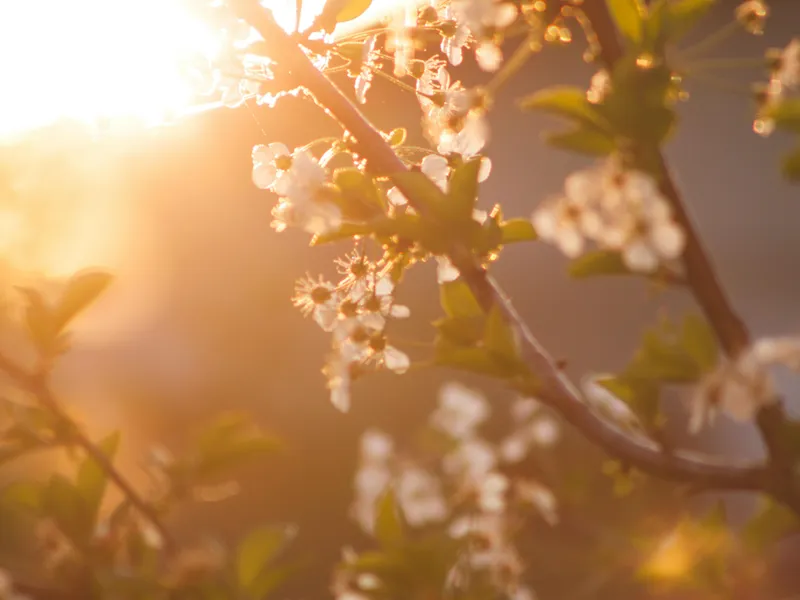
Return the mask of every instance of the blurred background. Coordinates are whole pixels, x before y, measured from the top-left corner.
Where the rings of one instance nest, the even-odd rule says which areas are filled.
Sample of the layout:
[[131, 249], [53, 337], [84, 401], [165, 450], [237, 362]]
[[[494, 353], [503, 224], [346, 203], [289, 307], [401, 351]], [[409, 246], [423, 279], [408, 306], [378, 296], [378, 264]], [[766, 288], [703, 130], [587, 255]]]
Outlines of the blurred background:
[[[135, 480], [142, 455], [153, 442], [179, 449], [192, 425], [222, 409], [246, 409], [286, 443], [283, 454], [245, 470], [242, 494], [222, 503], [192, 506], [175, 518], [180, 535], [191, 540], [202, 527], [229, 540], [259, 522], [292, 522], [300, 526], [296, 550], [311, 560], [310, 576], [290, 584], [286, 597], [327, 596], [328, 570], [345, 544], [362, 539], [347, 514], [359, 437], [366, 427], [379, 427], [403, 440], [428, 416], [441, 383], [460, 374], [433, 370], [370, 377], [356, 384], [352, 412], [345, 416], [330, 406], [321, 369], [330, 339], [290, 305], [295, 280], [307, 272], [335, 275], [331, 259], [350, 249], [346, 246], [309, 249], [307, 236], [297, 231], [276, 234], [269, 226], [274, 197], [251, 185], [251, 146], [278, 141], [293, 147], [340, 131], [314, 104], [289, 96], [272, 109], [252, 106], [209, 111], [156, 127], [117, 117], [90, 123], [73, 119], [22, 126], [19, 106], [49, 106], [72, 94], [68, 81], [50, 86], [45, 68], [35, 89], [4, 76], [12, 101], [0, 100], [0, 119], [8, 124], [0, 149], [0, 245], [5, 303], [12, 313], [16, 303], [14, 285], [45, 282], [87, 267], [106, 267], [117, 276], [113, 287], [75, 325], [74, 347], [59, 367], [57, 382], [64, 397], [97, 433], [119, 427], [126, 433], [122, 459]], [[752, 132], [753, 101], [747, 84], [767, 78], [760, 69], [719, 71], [686, 83], [691, 99], [679, 107], [681, 129], [666, 151], [677, 180], [732, 301], [756, 335], [800, 334], [800, 193], [780, 180], [778, 158], [792, 140], [778, 135], [763, 139]], [[654, 323], [660, 309], [679, 314], [693, 305], [682, 293], [655, 294], [640, 281], [624, 278], [573, 282], [565, 273], [566, 260], [553, 248], [540, 243], [508, 247], [493, 270], [535, 333], [556, 357], [567, 358], [569, 375], [621, 369], [634, 351], [643, 328]], [[539, 134], [558, 123], [516, 110], [516, 99], [553, 83], [586, 85], [593, 70], [580, 59], [584, 47], [578, 43], [544, 48], [501, 93], [490, 117], [492, 174], [482, 189], [481, 204], [502, 203], [506, 216], [528, 216], [539, 201], [561, 190], [565, 176], [589, 163], [579, 157], [544, 147]], [[800, 30], [800, 1], [774, 0], [765, 36], [737, 35], [719, 46], [710, 57], [760, 57], [768, 47], [784, 47]], [[752, 428], [724, 422], [700, 441], [684, 436], [686, 414], [680, 392], [665, 398], [677, 440], [731, 456], [757, 458], [763, 451]], [[399, 300], [412, 308], [412, 319], [401, 332], [405, 339], [431, 341], [430, 322], [439, 316], [434, 269], [427, 264], [414, 271], [399, 291]], [[364, 110], [379, 128], [408, 127], [412, 142], [422, 143], [415, 98], [377, 79]], [[736, 2], [722, 1], [694, 35], [698, 39], [729, 20]], [[541, 575], [542, 598], [564, 598], [570, 576]], [[13, 320], [7, 319], [1, 332], [5, 352], [22, 352], [24, 343]], [[454, 75], [470, 85], [485, 78], [468, 57]], [[788, 591], [798, 554], [792, 553], [774, 577]], [[799, 410], [797, 381], [783, 381], [791, 410]], [[99, 71], [99, 88], [127, 85], [116, 72], [108, 81]], [[597, 456], [567, 435], [575, 456]], [[508, 394], [474, 379], [494, 399]], [[736, 505], [743, 515], [750, 505], [744, 499]], [[353, 82], [341, 75], [338, 81], [348, 90]], [[555, 543], [572, 544], [567, 531]]]

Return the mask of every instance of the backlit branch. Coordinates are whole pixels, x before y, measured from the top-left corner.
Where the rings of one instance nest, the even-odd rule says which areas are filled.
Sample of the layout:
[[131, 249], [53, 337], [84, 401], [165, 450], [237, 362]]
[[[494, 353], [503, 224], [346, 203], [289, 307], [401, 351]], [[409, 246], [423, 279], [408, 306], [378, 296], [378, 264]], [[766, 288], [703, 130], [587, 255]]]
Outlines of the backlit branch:
[[[716, 489], [761, 490], [771, 494], [800, 514], [800, 500], [778, 483], [772, 468], [717, 463], [686, 453], [664, 453], [654, 444], [635, 439], [598, 416], [584, 400], [573, 384], [566, 378], [517, 313], [507, 296], [466, 247], [455, 244], [448, 249], [447, 254], [485, 311], [498, 306], [510, 325], [520, 331], [523, 359], [537, 382], [537, 398], [553, 408], [586, 437], [613, 456], [638, 469], [659, 477]], [[237, 14], [257, 30], [270, 48], [270, 57], [277, 61], [281, 69], [290, 72], [295, 84], [305, 87], [314, 97], [357, 141], [359, 152], [368, 162], [372, 171], [389, 177], [405, 196], [411, 206], [425, 218], [433, 221], [437, 218], [427, 210], [419, 189], [411, 189], [401, 176], [410, 170], [358, 109], [324, 74], [315, 67], [295, 41], [280, 28], [270, 13], [255, 0], [229, 0]], [[689, 228], [690, 244], [687, 257], [691, 282], [728, 350], [734, 355], [747, 345], [747, 334], [724, 298], [703, 250], [693, 231]], [[621, 54], [618, 46], [604, 49], [606, 60], [613, 61]], [[602, 0], [586, 0], [586, 8], [602, 5]], [[685, 213], [680, 212], [683, 224], [689, 223]], [[670, 197], [676, 202], [677, 194], [673, 187]], [[597, 22], [598, 36], [605, 24]], [[433, 193], [438, 193], [433, 182], [429, 182]]]

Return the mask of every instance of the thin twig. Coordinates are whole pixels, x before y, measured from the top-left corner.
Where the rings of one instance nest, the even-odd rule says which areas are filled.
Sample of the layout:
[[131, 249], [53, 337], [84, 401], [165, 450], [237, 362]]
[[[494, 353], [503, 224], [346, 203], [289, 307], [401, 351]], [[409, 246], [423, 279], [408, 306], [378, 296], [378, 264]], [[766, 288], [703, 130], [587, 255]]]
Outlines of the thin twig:
[[60, 421], [68, 426], [71, 438], [100, 468], [105, 474], [119, 489], [134, 508], [157, 530], [163, 541], [165, 551], [170, 552], [176, 547], [172, 537], [156, 512], [139, 494], [114, 465], [102, 450], [85, 434], [60, 405], [53, 394], [45, 374], [31, 374], [4, 355], [0, 354], [0, 372], [4, 372], [15, 384], [35, 397], [41, 405]]
[[[726, 354], [734, 360], [749, 347], [751, 340], [750, 333], [726, 296], [706, 251], [694, 226], [662, 153], [656, 150], [656, 163], [659, 173], [659, 183], [661, 191], [671, 205], [675, 218], [686, 235], [686, 245], [682, 258], [688, 286], [714, 330]], [[790, 456], [785, 447], [783, 433], [786, 417], [782, 402], [774, 402], [763, 407], [755, 420], [769, 454], [769, 469], [772, 473], [769, 490], [800, 516], [800, 495], [792, 474]], [[610, 70], [622, 56], [624, 51], [605, 1], [598, 0], [582, 3], [582, 9], [591, 26], [600, 51], [599, 59]], [[644, 147], [641, 152], [650, 151]]]
[[[452, 245], [447, 254], [484, 310], [498, 306], [510, 324], [521, 333], [523, 359], [536, 380], [538, 397], [554, 409], [588, 439], [631, 466], [656, 476], [688, 483], [701, 482], [723, 489], [774, 491], [771, 486], [772, 471], [762, 466], [744, 466], [728, 463], [720, 464], [685, 453], [663, 454], [655, 443], [636, 440], [595, 414], [524, 323], [501, 288], [477, 261], [468, 248], [461, 245]], [[270, 56], [295, 77], [314, 97], [358, 142], [360, 152], [368, 161], [374, 172], [388, 176], [406, 197], [413, 208], [425, 218], [436, 220], [421, 198], [441, 193], [435, 184], [428, 180], [418, 180], [418, 185], [429, 189], [410, 188], [402, 175], [408, 173], [408, 168], [359, 110], [323, 73], [318, 70], [277, 24], [270, 13], [255, 0], [228, 0], [239, 17], [256, 29], [269, 46]], [[748, 338], [739, 339], [740, 329], [734, 327], [732, 335], [724, 322], [726, 339], [738, 346]], [[725, 311], [730, 312], [726, 301], [712, 294], [711, 307], [718, 302]], [[800, 502], [790, 505], [800, 515]], [[601, 4], [600, 0], [593, 0], [585, 4]], [[786, 497], [777, 498], [789, 504]]]

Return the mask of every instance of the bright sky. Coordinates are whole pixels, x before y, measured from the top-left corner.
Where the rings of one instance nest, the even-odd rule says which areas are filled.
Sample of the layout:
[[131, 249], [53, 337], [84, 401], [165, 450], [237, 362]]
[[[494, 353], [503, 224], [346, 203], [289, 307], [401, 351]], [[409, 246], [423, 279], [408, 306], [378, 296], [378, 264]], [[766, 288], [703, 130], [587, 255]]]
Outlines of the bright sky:
[[[131, 119], [148, 124], [161, 121], [170, 114], [185, 108], [192, 99], [192, 86], [181, 73], [181, 60], [198, 51], [211, 56], [215, 51], [215, 36], [184, 7], [184, 0], [6, 0], [0, 0], [0, 72], [3, 78], [3, 96], [0, 102], [0, 140], [66, 118], [91, 124], [107, 119]], [[280, 24], [291, 27], [294, 21], [294, 0], [272, 0]], [[305, 0], [304, 13], [311, 17], [317, 12], [323, 0]], [[396, 0], [379, 0], [368, 12], [373, 15]]]

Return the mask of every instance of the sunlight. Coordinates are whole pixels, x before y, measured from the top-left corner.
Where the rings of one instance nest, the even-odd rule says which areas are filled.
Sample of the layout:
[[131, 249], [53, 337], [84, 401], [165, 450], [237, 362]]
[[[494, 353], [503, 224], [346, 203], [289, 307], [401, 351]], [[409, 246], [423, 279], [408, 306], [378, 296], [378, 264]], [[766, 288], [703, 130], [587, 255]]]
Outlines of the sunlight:
[[[0, 70], [6, 91], [0, 116], [0, 141], [29, 130], [46, 126], [60, 120], [73, 120], [89, 125], [107, 124], [114, 121], [156, 124], [184, 111], [196, 100], [194, 87], [182, 68], [187, 59], [198, 54], [211, 57], [217, 53], [215, 34], [187, 8], [185, 0], [41, 0], [34, 2], [0, 0]], [[295, 0], [273, 0], [271, 5], [280, 24], [287, 29], [294, 28]], [[308, 24], [320, 10], [323, 0], [305, 0], [302, 24]], [[371, 9], [367, 18], [393, 2], [383, 0]]]

